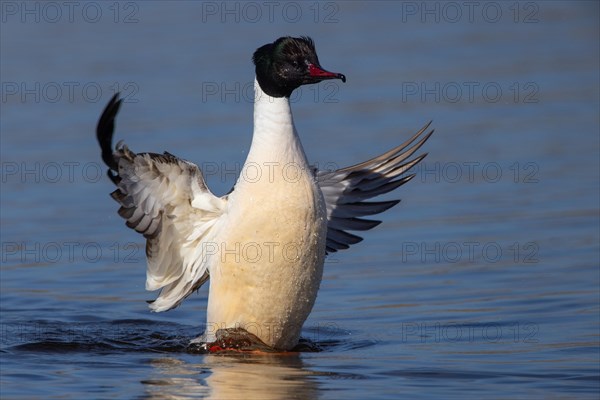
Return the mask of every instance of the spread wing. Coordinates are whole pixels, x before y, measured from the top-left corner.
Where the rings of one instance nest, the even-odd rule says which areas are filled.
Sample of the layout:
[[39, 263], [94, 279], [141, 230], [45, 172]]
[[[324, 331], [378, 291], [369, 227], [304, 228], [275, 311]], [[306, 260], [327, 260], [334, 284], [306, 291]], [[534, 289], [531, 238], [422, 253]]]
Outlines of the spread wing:
[[364, 239], [347, 231], [365, 231], [379, 225], [381, 221], [359, 218], [380, 213], [398, 204], [400, 200], [373, 202], [364, 201], [382, 194], [388, 193], [412, 179], [414, 174], [405, 175], [405, 172], [418, 163], [427, 155], [426, 153], [410, 159], [413, 154], [418, 150], [431, 135], [433, 131], [426, 132], [431, 122], [429, 122], [410, 139], [404, 143], [374, 158], [359, 164], [333, 171], [316, 171], [317, 181], [323, 193], [327, 208], [328, 225], [326, 247], [328, 253], [346, 249]]
[[126, 221], [126, 225], [140, 233], [146, 238], [147, 271], [146, 290], [161, 289], [160, 296], [149, 305], [153, 311], [165, 311], [175, 307], [208, 279], [208, 257], [202, 251], [215, 231], [214, 227], [222, 214], [227, 200], [213, 195], [207, 187], [200, 169], [194, 164], [178, 158], [171, 154], [140, 153], [136, 154], [120, 143], [112, 150], [112, 139], [115, 119], [122, 101], [116, 94], [107, 105], [98, 123], [96, 134], [102, 150], [102, 158], [109, 168], [108, 175], [118, 188], [111, 195], [121, 206], [118, 212]]

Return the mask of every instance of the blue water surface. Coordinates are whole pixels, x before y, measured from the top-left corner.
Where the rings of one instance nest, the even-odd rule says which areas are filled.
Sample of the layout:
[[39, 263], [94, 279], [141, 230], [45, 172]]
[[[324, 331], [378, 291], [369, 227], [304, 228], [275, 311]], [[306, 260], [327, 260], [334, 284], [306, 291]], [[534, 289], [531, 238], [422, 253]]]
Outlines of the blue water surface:
[[[599, 10], [597, 2], [192, 2], [5, 2], [1, 2], [1, 191], [0, 394], [3, 399], [64, 398], [364, 399], [369, 398], [598, 398], [600, 389], [599, 130]], [[134, 151], [170, 152], [201, 165], [213, 192], [223, 195], [231, 188], [247, 153], [252, 131], [252, 51], [284, 34], [313, 36], [323, 67], [346, 74], [348, 81], [302, 87], [292, 98], [295, 121], [309, 159], [320, 166], [340, 167], [363, 161], [403, 141], [431, 119], [436, 132], [423, 149], [430, 154], [415, 171], [415, 179], [386, 198], [403, 198], [402, 204], [380, 215], [385, 223], [364, 235], [366, 241], [329, 257], [317, 302], [302, 335], [323, 350], [292, 355], [238, 356], [199, 355], [187, 352], [187, 342], [204, 330], [207, 287], [173, 311], [152, 315], [145, 304], [156, 295], [145, 291], [144, 241], [118, 217], [94, 136], [95, 124], [104, 104], [119, 89], [125, 97], [116, 132]]]

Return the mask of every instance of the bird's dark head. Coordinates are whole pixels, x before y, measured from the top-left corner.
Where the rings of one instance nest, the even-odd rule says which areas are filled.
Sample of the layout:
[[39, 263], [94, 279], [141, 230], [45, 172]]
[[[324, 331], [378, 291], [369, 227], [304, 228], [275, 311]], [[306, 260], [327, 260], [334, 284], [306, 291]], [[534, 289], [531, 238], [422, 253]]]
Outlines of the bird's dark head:
[[344, 83], [346, 79], [343, 74], [326, 71], [320, 65], [312, 39], [305, 37], [296, 38], [288, 37], [281, 37], [274, 42], [258, 48], [253, 55], [253, 61], [256, 67], [256, 78], [262, 90], [271, 97], [289, 97], [294, 90], [302, 85], [316, 83], [328, 79], [341, 79]]

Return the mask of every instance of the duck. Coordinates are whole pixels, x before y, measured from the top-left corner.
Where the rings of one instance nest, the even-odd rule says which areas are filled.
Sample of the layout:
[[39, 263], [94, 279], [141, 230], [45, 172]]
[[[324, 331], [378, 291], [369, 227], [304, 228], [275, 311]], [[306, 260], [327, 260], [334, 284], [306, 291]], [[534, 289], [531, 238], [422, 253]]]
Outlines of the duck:
[[414, 155], [433, 133], [429, 122], [405, 142], [369, 160], [347, 167], [331, 170], [321, 170], [310, 165], [295, 126], [289, 98], [298, 87], [328, 80], [347, 81], [344, 74], [329, 71], [321, 67], [312, 38], [285, 36], [258, 48], [251, 57], [255, 68], [253, 128], [252, 142], [240, 174], [232, 190], [224, 196], [217, 196], [209, 190], [200, 167], [171, 153], [133, 152], [121, 141], [113, 147], [115, 120], [123, 101], [118, 92], [108, 102], [98, 122], [96, 132], [102, 159], [108, 168], [107, 175], [117, 188], [110, 195], [119, 204], [118, 215], [127, 221], [125, 225], [144, 236], [147, 264], [145, 288], [149, 291], [161, 291], [149, 306], [154, 313], [174, 309], [208, 281], [205, 333], [191, 342], [214, 343], [222, 331], [243, 329], [270, 348], [288, 352], [298, 344], [303, 326], [313, 308], [322, 279], [326, 255], [345, 249], [363, 240], [355, 231], [368, 231], [382, 222], [362, 217], [383, 213], [401, 200], [368, 201], [402, 186], [416, 175], [410, 171], [428, 154]]

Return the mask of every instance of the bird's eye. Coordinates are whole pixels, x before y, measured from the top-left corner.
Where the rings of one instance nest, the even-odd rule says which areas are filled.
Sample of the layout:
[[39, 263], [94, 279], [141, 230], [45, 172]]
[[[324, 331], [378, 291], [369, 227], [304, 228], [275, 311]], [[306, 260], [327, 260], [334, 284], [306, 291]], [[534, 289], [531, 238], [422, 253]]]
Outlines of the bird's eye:
[[292, 64], [294, 68], [298, 68], [299, 66], [299, 62], [297, 60], [293, 60], [292, 63]]

